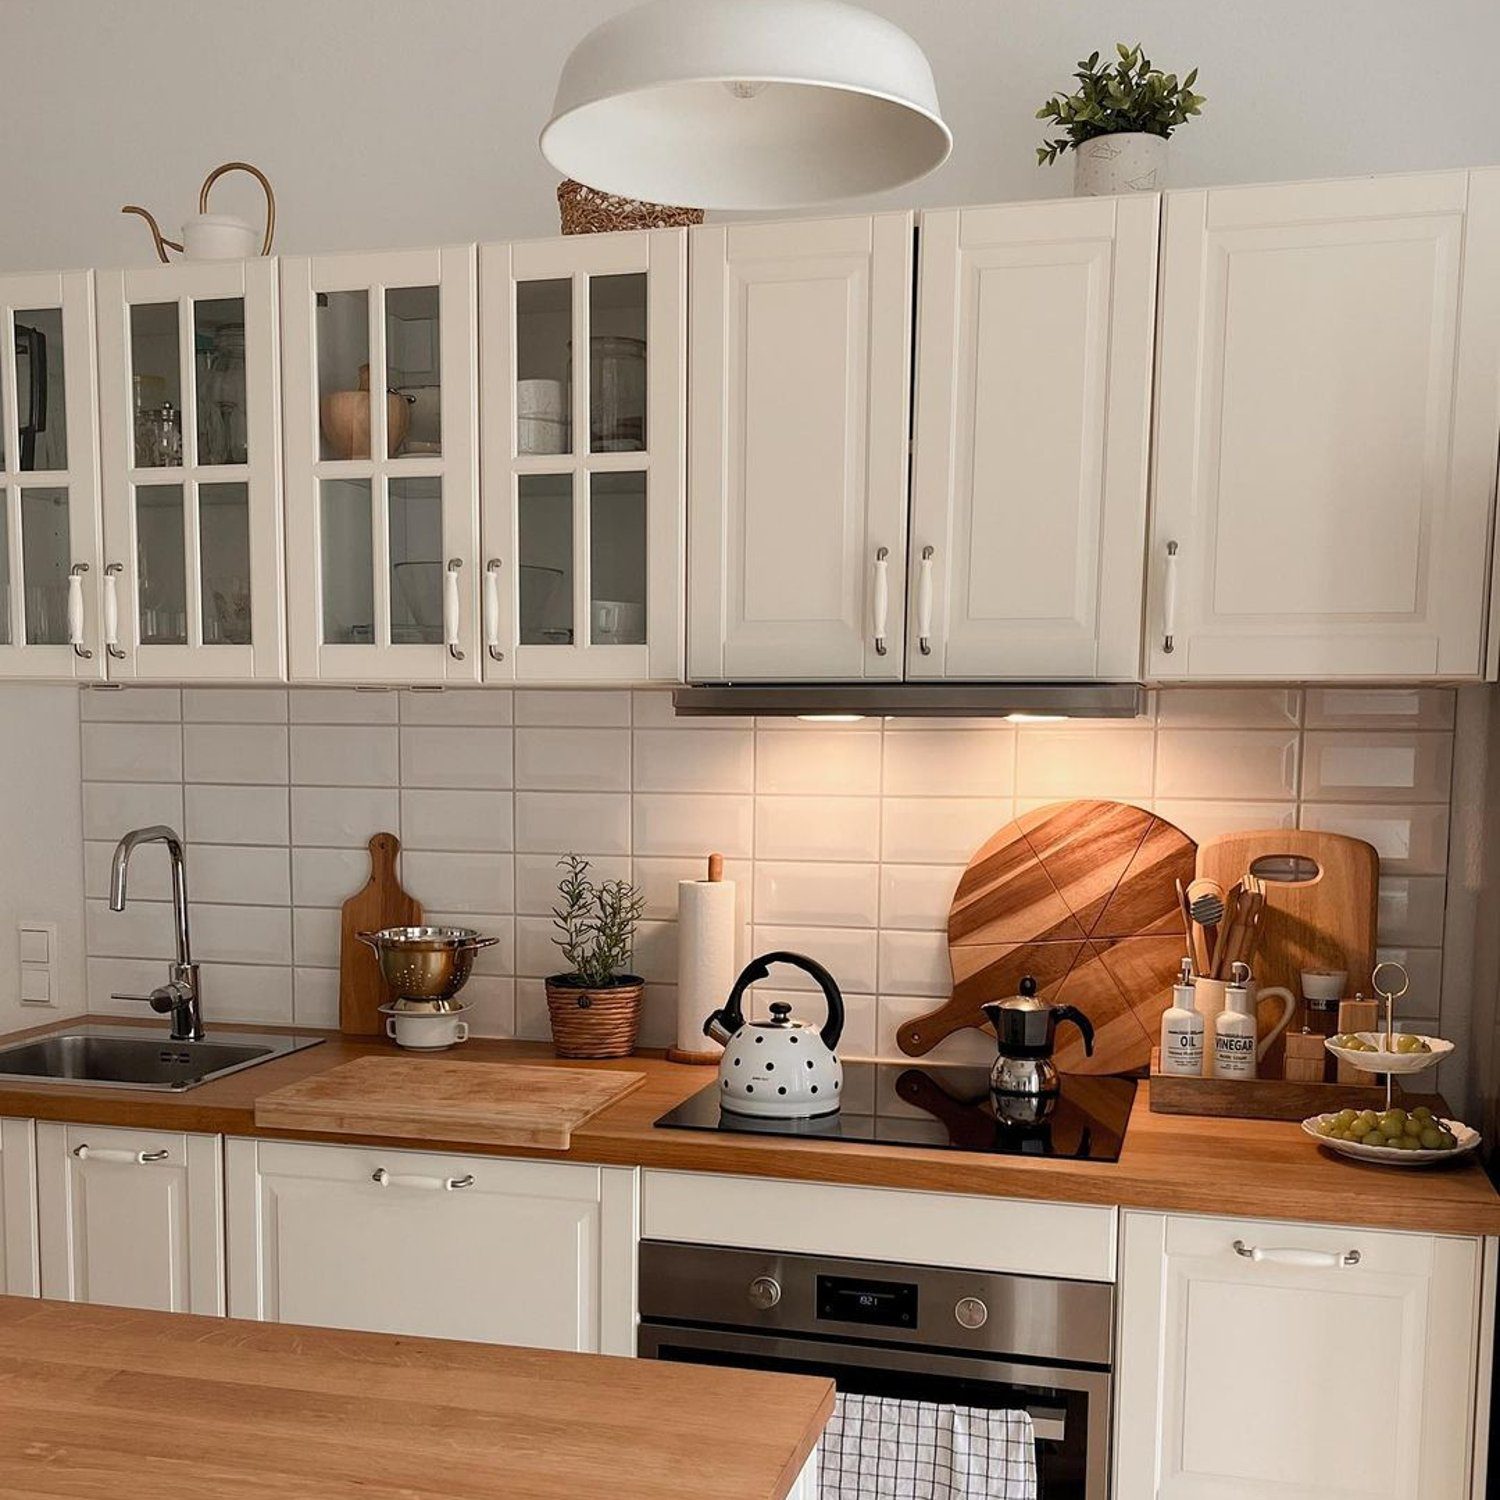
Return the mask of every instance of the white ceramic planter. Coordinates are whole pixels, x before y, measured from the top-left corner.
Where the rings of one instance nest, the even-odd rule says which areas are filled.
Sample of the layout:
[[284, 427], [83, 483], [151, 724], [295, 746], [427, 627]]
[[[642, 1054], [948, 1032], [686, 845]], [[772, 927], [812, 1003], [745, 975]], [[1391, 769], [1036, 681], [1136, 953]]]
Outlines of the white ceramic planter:
[[1128, 132], [1095, 137], [1075, 148], [1075, 196], [1111, 195], [1136, 191], [1155, 191], [1165, 186], [1168, 142], [1166, 138], [1146, 133]]

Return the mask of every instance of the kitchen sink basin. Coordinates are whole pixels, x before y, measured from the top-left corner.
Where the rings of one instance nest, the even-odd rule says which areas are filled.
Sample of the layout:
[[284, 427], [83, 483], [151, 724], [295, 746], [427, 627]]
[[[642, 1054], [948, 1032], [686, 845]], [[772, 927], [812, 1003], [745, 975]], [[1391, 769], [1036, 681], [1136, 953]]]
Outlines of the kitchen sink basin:
[[50, 1082], [75, 1086], [130, 1088], [163, 1091], [181, 1091], [317, 1044], [321, 1038], [270, 1034], [264, 1035], [222, 1033], [208, 1040], [179, 1042], [135, 1028], [85, 1027], [0, 1048], [0, 1082]]

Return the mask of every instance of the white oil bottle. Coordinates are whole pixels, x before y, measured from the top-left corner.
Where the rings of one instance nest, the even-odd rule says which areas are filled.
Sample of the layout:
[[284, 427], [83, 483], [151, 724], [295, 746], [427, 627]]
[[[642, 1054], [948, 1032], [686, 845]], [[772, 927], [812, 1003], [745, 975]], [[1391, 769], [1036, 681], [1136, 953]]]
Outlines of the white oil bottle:
[[1225, 1008], [1215, 1020], [1214, 1039], [1213, 1077], [1224, 1080], [1243, 1080], [1256, 1078], [1258, 1026], [1248, 987], [1251, 972], [1246, 964], [1237, 963], [1232, 966], [1231, 982], [1225, 986]]
[[1203, 1075], [1204, 1053], [1204, 1019], [1196, 1009], [1191, 960], [1184, 957], [1179, 979], [1173, 988], [1173, 1005], [1163, 1013], [1160, 1035], [1160, 1069], [1163, 1074], [1199, 1077]]

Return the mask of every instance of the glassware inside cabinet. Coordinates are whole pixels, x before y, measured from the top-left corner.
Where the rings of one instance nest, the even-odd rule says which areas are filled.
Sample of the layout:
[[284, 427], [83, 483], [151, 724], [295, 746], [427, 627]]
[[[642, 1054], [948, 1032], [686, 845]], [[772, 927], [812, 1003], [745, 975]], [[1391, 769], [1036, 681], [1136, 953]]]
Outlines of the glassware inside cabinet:
[[244, 482], [202, 483], [198, 489], [202, 622], [202, 640], [205, 645], [229, 644], [244, 645], [252, 642], [249, 493]]
[[365, 289], [319, 292], [316, 297], [316, 333], [321, 443], [320, 456], [323, 460], [367, 459], [371, 457], [371, 403], [368, 375], [370, 357], [369, 294]]
[[390, 412], [389, 457], [437, 456], [442, 452], [441, 417], [441, 371], [440, 290], [437, 286], [389, 287], [385, 292], [386, 387]]
[[573, 479], [571, 474], [530, 474], [518, 476], [519, 638], [522, 645], [572, 645], [575, 637], [573, 608]]
[[183, 461], [181, 412], [181, 382], [178, 305], [172, 302], [155, 304], [137, 303], [130, 307], [131, 378], [134, 413], [135, 466], [139, 468], [179, 467]]
[[388, 487], [388, 510], [390, 574], [391, 641], [395, 644], [441, 644], [443, 640], [443, 586], [444, 558], [441, 480], [435, 477], [391, 478]]
[[137, 555], [138, 626], [141, 645], [186, 645], [188, 639], [184, 488], [181, 484], [142, 484], [135, 488]]
[[554, 455], [571, 453], [572, 372], [571, 367], [572, 316], [572, 281], [568, 278], [523, 281], [516, 283], [516, 451], [523, 455]]
[[26, 642], [32, 645], [66, 645], [69, 638], [67, 621], [70, 557], [69, 497], [66, 487], [30, 487], [20, 490], [22, 576], [24, 584]]
[[248, 462], [245, 351], [245, 311], [242, 297], [200, 301], [194, 304], [194, 336], [197, 409], [197, 462], [201, 465], [238, 465]]
[[644, 451], [646, 447], [647, 315], [647, 276], [643, 273], [592, 276], [589, 285], [590, 358], [590, 449], [594, 452]]
[[590, 557], [590, 609], [589, 640], [592, 645], [638, 645], [646, 642], [647, 602], [647, 475], [642, 471], [625, 472], [595, 472], [590, 477], [589, 545]]
[[370, 479], [326, 479], [320, 482], [321, 576], [323, 642], [330, 644], [373, 644], [375, 640], [373, 517], [372, 485]]
[[[66, 389], [62, 311], [58, 308], [17, 310], [14, 315], [15, 336], [13, 374], [18, 433], [17, 469], [24, 472], [56, 471], [68, 468], [66, 417]], [[0, 467], [4, 466], [3, 451], [0, 451]]]

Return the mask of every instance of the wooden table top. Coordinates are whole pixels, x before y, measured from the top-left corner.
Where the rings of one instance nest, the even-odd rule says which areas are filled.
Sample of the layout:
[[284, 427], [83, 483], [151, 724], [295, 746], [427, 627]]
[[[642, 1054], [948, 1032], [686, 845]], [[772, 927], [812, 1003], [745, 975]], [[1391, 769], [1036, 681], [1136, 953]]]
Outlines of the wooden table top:
[[[1468, 1235], [1500, 1235], [1500, 1196], [1474, 1158], [1428, 1170], [1399, 1170], [1338, 1157], [1309, 1140], [1295, 1123], [1152, 1114], [1146, 1082], [1138, 1090], [1121, 1157], [1113, 1164], [990, 1155], [889, 1145], [836, 1142], [652, 1128], [657, 1117], [715, 1079], [715, 1069], [671, 1064], [655, 1054], [609, 1062], [556, 1065], [642, 1072], [647, 1083], [576, 1130], [567, 1153], [444, 1141], [442, 1149], [797, 1180]], [[259, 1095], [375, 1051], [390, 1055], [389, 1042], [324, 1033], [326, 1043], [177, 1095], [0, 1082], [0, 1115], [286, 1139], [321, 1139], [316, 1133], [256, 1128], [254, 1103]], [[475, 1040], [443, 1056], [455, 1060], [557, 1063], [546, 1044]], [[433, 1149], [432, 1141], [370, 1136], [369, 1143]], [[74, 1020], [25, 1034], [65, 1029]]]
[[825, 1379], [50, 1302], [0, 1297], [0, 1493], [9, 1496], [86, 1497], [152, 1495], [157, 1500], [251, 1500], [534, 1500], [610, 1496], [614, 1500], [784, 1500], [832, 1414], [833, 1384]]

